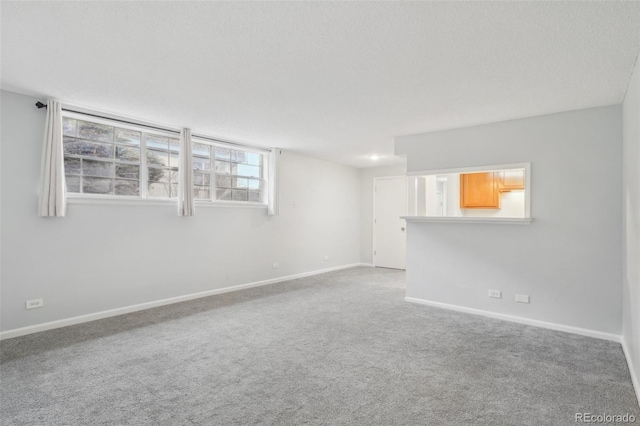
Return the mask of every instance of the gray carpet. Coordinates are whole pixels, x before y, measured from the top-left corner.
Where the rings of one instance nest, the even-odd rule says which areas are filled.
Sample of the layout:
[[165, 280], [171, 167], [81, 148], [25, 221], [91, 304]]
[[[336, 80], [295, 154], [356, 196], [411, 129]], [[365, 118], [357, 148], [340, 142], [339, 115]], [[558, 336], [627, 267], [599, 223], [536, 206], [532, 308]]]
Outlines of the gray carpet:
[[382, 269], [358, 268], [192, 301], [3, 341], [1, 346], [1, 417], [3, 425], [303, 425], [574, 425], [574, 413], [634, 414], [640, 423], [640, 413], [620, 344], [403, 302], [404, 272]]

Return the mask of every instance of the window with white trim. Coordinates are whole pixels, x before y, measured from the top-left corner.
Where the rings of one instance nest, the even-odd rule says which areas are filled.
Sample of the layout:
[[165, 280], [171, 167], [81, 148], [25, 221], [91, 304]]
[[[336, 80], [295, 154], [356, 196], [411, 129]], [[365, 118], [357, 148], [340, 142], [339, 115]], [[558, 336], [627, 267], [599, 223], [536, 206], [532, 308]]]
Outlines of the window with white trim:
[[506, 164], [505, 165], [473, 167], [412, 173], [410, 180], [409, 212], [413, 212], [412, 216], [422, 217], [515, 219], [531, 219], [531, 163]]
[[67, 191], [70, 195], [91, 197], [155, 199], [168, 199], [177, 197], [179, 154], [180, 150], [179, 139], [175, 133], [151, 130], [145, 127], [74, 113], [63, 112], [64, 166], [66, 179]]
[[194, 174], [194, 196], [196, 200], [241, 202], [267, 204], [267, 188], [266, 181], [268, 160], [266, 153], [242, 147], [220, 143], [210, 142], [194, 138], [192, 150]]
[[[176, 199], [178, 193], [180, 142], [178, 134], [170, 130], [157, 129], [147, 125], [65, 110], [63, 116], [64, 169], [68, 196], [72, 198], [141, 200]], [[192, 138], [193, 182], [194, 198], [199, 201], [243, 203], [257, 205], [268, 204], [268, 177], [269, 151], [210, 139], [202, 136]]]

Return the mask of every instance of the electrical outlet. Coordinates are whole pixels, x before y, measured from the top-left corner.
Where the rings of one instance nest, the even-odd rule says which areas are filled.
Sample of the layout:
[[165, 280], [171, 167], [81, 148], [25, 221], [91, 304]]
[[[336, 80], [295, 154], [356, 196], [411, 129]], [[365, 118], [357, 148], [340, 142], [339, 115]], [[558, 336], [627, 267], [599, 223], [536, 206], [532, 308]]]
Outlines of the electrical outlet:
[[30, 309], [39, 308], [43, 306], [43, 299], [32, 299], [34, 300], [30, 300], [26, 301], [26, 309]]
[[329, 260], [329, 256], [327, 255], [324, 256], [324, 261], [328, 261]]
[[277, 269], [279, 268], [279, 264], [277, 263], [273, 263], [272, 265], [272, 269]]
[[495, 290], [489, 290], [488, 295], [492, 298], [501, 298], [501, 291]]
[[515, 295], [515, 301], [521, 303], [530, 303], [530, 300], [528, 295]]

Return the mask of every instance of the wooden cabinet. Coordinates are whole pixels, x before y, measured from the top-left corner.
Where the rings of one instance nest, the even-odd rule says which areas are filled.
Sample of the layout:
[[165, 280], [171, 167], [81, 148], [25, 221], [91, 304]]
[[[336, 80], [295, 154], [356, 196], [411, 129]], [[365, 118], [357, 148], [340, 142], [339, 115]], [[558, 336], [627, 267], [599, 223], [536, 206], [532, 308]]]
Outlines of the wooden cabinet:
[[482, 173], [466, 173], [460, 175], [460, 207], [464, 209], [478, 209], [482, 208], [489, 209], [496, 209], [500, 208], [501, 197], [500, 192], [501, 172], [484, 172]]
[[525, 190], [525, 174], [523, 169], [515, 169], [513, 170], [505, 170], [498, 172], [500, 176], [500, 192], [506, 192], [514, 190]]
[[501, 193], [506, 192], [525, 189], [525, 173], [524, 169], [515, 169], [511, 170], [504, 170], [492, 172], [472, 173], [460, 174], [460, 207], [463, 209], [499, 209], [501, 206]]

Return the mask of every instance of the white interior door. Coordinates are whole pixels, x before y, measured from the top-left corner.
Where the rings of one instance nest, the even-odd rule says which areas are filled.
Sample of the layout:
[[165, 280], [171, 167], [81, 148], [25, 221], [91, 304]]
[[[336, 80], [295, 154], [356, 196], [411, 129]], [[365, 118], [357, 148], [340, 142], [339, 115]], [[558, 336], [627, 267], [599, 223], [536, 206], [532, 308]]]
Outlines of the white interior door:
[[407, 216], [407, 177], [391, 177], [389, 178], [374, 178], [374, 195], [373, 254], [374, 266], [399, 269], [406, 269], [406, 223], [400, 216]]

